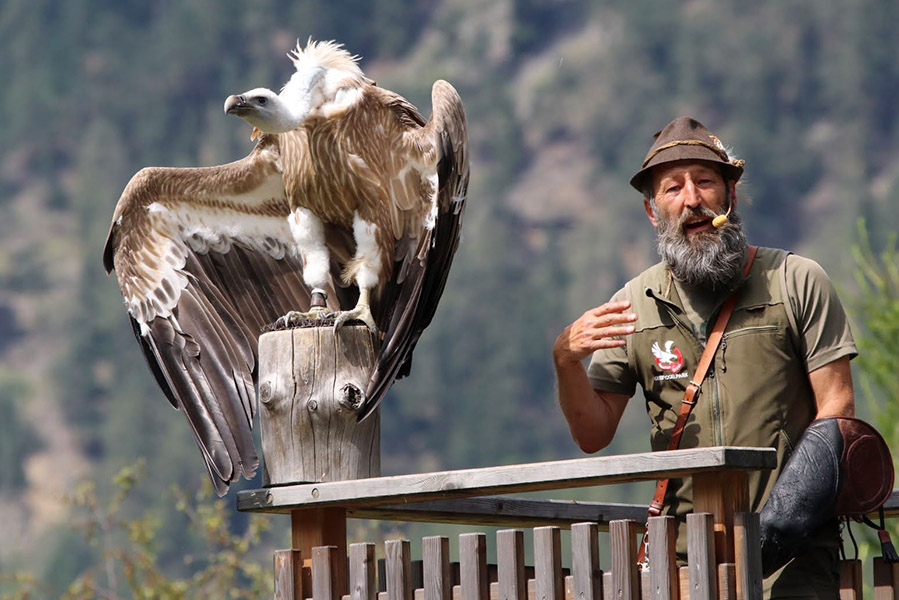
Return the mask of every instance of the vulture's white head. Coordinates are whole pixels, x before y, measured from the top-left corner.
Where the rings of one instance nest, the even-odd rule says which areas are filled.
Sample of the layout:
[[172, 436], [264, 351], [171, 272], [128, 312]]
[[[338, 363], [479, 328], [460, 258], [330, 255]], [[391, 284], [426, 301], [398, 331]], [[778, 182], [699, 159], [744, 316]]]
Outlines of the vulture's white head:
[[288, 54], [294, 64], [296, 71], [278, 95], [266, 88], [258, 88], [239, 95], [229, 96], [225, 102], [225, 112], [242, 118], [264, 133], [283, 133], [301, 127], [306, 120], [317, 117], [334, 118], [342, 115], [362, 97], [362, 87], [368, 82], [357, 63], [360, 57], [349, 54], [341, 45], [331, 41], [317, 42], [309, 40], [304, 50], [297, 43], [297, 48]]

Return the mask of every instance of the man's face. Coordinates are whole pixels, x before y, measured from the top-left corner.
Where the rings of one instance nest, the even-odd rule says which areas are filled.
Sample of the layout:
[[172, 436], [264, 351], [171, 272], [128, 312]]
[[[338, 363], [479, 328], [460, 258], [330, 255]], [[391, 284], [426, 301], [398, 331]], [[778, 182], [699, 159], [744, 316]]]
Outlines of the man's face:
[[726, 211], [727, 194], [729, 182], [725, 181], [720, 171], [714, 164], [702, 161], [680, 161], [661, 165], [652, 171], [653, 189], [655, 193], [656, 213], [647, 207], [649, 217], [655, 227], [671, 230], [676, 229], [670, 233], [694, 243], [693, 239], [704, 232], [717, 235], [717, 231], [712, 226], [711, 222], [714, 217]]
[[677, 279], [687, 284], [714, 290], [729, 288], [739, 280], [746, 244], [738, 213], [733, 213], [728, 224], [721, 228], [714, 228], [712, 224], [714, 217], [727, 211], [729, 202], [734, 208], [736, 201], [734, 183], [725, 179], [715, 164], [702, 161], [680, 161], [658, 166], [653, 172], [654, 203], [645, 199], [646, 212], [657, 231], [657, 242], [659, 253]]

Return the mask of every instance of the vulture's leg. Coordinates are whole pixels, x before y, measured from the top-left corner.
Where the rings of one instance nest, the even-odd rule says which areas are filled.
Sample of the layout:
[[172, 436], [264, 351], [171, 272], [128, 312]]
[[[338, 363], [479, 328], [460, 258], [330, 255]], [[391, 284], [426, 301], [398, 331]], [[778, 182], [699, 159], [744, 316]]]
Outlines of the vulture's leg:
[[368, 326], [371, 331], [377, 333], [377, 327], [370, 309], [369, 301], [370, 295], [370, 289], [364, 288], [360, 288], [359, 300], [353, 309], [336, 313], [334, 328], [337, 328], [349, 321], [354, 320], [358, 320], [363, 322]]
[[377, 332], [377, 327], [371, 312], [369, 303], [372, 289], [378, 285], [382, 269], [382, 257], [378, 237], [383, 235], [387, 232], [379, 232], [376, 224], [365, 221], [356, 213], [354, 217], [353, 230], [356, 243], [356, 252], [353, 258], [346, 267], [343, 275], [344, 281], [354, 281], [360, 290], [359, 298], [355, 307], [351, 310], [338, 312], [335, 317], [335, 328], [353, 320], [363, 321], [373, 332]]
[[325, 240], [324, 222], [308, 209], [296, 208], [289, 217], [288, 221], [295, 243], [304, 263], [303, 280], [312, 291], [312, 301], [308, 312], [291, 311], [277, 320], [274, 325], [275, 329], [293, 327], [308, 319], [321, 319], [331, 316], [326, 305], [328, 295], [325, 289], [329, 281], [329, 254]]

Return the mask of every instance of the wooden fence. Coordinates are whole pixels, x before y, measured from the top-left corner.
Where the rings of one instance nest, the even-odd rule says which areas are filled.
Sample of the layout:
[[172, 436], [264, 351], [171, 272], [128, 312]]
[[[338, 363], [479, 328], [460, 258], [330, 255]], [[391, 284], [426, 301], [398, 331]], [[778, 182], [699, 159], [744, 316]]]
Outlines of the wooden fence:
[[[758, 514], [746, 511], [746, 475], [751, 470], [772, 468], [775, 459], [773, 449], [709, 448], [431, 473], [283, 486], [238, 493], [238, 510], [291, 514], [292, 549], [274, 552], [276, 600], [457, 600], [577, 600], [686, 599], [756, 600], [762, 597]], [[678, 565], [675, 553], [675, 525], [672, 517], [645, 518], [646, 507], [483, 496], [526, 491], [568, 488], [657, 479], [664, 477], [693, 477], [695, 513], [687, 515], [687, 565]], [[421, 560], [412, 558], [408, 540], [389, 540], [384, 543], [385, 559], [375, 560], [375, 543], [346, 545], [346, 517], [459, 523], [463, 522], [516, 527], [499, 531], [494, 542], [481, 533], [464, 533], [458, 539], [459, 563], [450, 562], [449, 537], [424, 537]], [[874, 561], [874, 600], [899, 600], [899, 566]], [[857, 600], [862, 598], [861, 562], [843, 561], [840, 600]], [[571, 570], [562, 570], [561, 527], [571, 527]], [[635, 560], [645, 524], [648, 528], [648, 569], [640, 570]], [[524, 525], [533, 527], [533, 566], [524, 565]], [[496, 565], [487, 564], [487, 543], [496, 543]], [[895, 494], [888, 505], [888, 515], [899, 514], [899, 495]], [[609, 530], [608, 544], [600, 545], [599, 530]], [[604, 573], [600, 568], [600, 555], [610, 567]]]
[[678, 567], [674, 551], [674, 521], [672, 517], [650, 518], [650, 568], [639, 571], [634, 559], [642, 524], [627, 520], [611, 522], [609, 550], [612, 568], [604, 573], [600, 568], [599, 524], [577, 523], [571, 527], [571, 569], [563, 569], [560, 528], [553, 526], [534, 528], [534, 566], [525, 566], [524, 530], [518, 529], [500, 530], [496, 537], [497, 564], [487, 564], [487, 536], [479, 532], [459, 535], [459, 562], [450, 562], [448, 537], [436, 536], [422, 539], [422, 560], [412, 560], [409, 540], [388, 540], [385, 544], [386, 559], [375, 562], [375, 544], [363, 543], [349, 545], [348, 586], [343, 583], [340, 552], [336, 546], [312, 548], [310, 589], [304, 589], [300, 550], [283, 550], [275, 553], [276, 599], [310, 598], [317, 600], [551, 600], [710, 599], [761, 598], [760, 560], [757, 555], [757, 515], [745, 512], [746, 522], [756, 532], [746, 531], [744, 551], [754, 556], [745, 563], [750, 569], [739, 571], [735, 563], [716, 564], [712, 515], [705, 513], [690, 516], [689, 566]]

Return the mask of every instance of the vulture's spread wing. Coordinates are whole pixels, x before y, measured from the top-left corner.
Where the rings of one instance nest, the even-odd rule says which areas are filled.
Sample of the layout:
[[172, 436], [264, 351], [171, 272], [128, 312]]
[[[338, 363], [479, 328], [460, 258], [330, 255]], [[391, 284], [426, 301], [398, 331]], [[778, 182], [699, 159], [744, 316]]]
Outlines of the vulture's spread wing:
[[408, 222], [397, 240], [396, 266], [393, 279], [382, 292], [381, 299], [390, 312], [385, 315], [384, 341], [366, 392], [366, 400], [360, 411], [360, 419], [371, 413], [394, 380], [409, 375], [413, 350], [422, 332], [431, 322], [444, 287], [453, 257], [458, 246], [469, 176], [466, 121], [461, 99], [455, 89], [445, 81], [437, 80], [432, 89], [432, 115], [425, 125], [414, 107], [399, 96], [389, 94], [387, 101], [400, 121], [409, 128], [405, 142], [412, 150], [415, 160], [430, 164], [432, 170], [436, 169], [436, 186], [421, 185], [422, 190], [432, 189], [429, 197], [415, 199], [424, 210], [413, 211], [406, 208], [401, 192], [392, 194], [400, 214], [417, 215], [415, 231]]
[[292, 240], [287, 218], [289, 210], [281, 175], [278, 136], [264, 136], [250, 155], [235, 163], [209, 168], [146, 168], [132, 178], [117, 204], [104, 253], [106, 271], [115, 269], [136, 336], [155, 378], [171, 403], [186, 415], [219, 495], [226, 493], [230, 481], [254, 475], [258, 462], [251, 431], [256, 408], [255, 380], [257, 339], [263, 327], [291, 310], [308, 310], [310, 294], [302, 279], [302, 264], [292, 251]]

